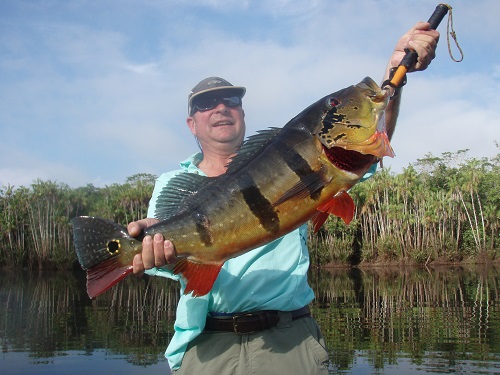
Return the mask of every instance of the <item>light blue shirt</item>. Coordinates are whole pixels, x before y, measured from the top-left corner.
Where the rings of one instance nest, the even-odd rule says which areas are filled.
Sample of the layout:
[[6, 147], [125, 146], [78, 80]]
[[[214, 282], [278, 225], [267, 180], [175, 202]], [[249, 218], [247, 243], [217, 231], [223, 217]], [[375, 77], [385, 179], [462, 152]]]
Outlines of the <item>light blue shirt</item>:
[[[210, 313], [226, 313], [247, 312], [261, 310], [270, 310], [293, 311], [309, 304], [314, 299], [314, 294], [307, 281], [307, 274], [310, 262], [307, 246], [307, 224], [270, 243], [225, 262], [211, 291], [206, 296], [196, 297], [183, 294], [185, 284], [181, 277], [164, 268], [154, 268], [145, 272], [153, 276], [162, 276], [181, 281], [181, 296], [178, 304], [174, 328], [175, 332], [165, 354], [170, 366], [174, 370], [180, 366], [188, 344], [204, 330], [206, 318]], [[157, 179], [149, 207], [148, 217], [154, 217], [156, 202], [161, 191], [171, 178], [182, 172], [204, 174], [197, 166], [201, 159], [199, 152], [180, 164], [181, 169], [163, 174]]]

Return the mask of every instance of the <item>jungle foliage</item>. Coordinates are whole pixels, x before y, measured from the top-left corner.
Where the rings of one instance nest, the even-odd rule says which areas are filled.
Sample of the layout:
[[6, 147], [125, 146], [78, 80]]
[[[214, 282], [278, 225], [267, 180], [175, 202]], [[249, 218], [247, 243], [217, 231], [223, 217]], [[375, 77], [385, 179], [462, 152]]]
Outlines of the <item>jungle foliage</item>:
[[71, 267], [76, 258], [72, 242], [72, 229], [70, 221], [73, 217], [86, 215], [103, 217], [113, 221], [125, 224], [131, 221], [146, 217], [148, 204], [154, 187], [155, 176], [148, 174], [138, 174], [128, 178], [124, 184], [114, 184], [100, 189], [90, 184], [74, 189], [65, 184], [49, 181], [36, 180], [30, 187], [22, 186], [18, 188], [11, 186], [0, 188], [0, 265], [10, 267], [67, 268]]
[[[438, 157], [429, 155], [404, 169], [400, 174], [391, 173], [390, 169], [382, 169], [372, 178], [355, 186], [350, 193], [357, 207], [354, 220], [347, 226], [339, 219], [330, 217], [318, 234], [310, 233], [310, 250], [313, 264], [318, 266], [380, 262], [397, 262], [425, 264], [432, 262], [488, 262], [496, 260], [499, 248], [500, 170], [500, 154], [492, 158], [467, 158], [467, 149], [452, 153], [445, 153]], [[148, 174], [138, 174], [128, 178], [124, 183], [99, 188], [92, 185], [74, 188], [62, 183], [38, 180], [29, 187], [3, 186], [0, 190], [0, 266], [39, 268], [70, 268], [76, 259], [72, 243], [71, 218], [83, 215], [98, 216], [124, 224], [146, 216], [148, 203], [154, 186], [155, 176]]]

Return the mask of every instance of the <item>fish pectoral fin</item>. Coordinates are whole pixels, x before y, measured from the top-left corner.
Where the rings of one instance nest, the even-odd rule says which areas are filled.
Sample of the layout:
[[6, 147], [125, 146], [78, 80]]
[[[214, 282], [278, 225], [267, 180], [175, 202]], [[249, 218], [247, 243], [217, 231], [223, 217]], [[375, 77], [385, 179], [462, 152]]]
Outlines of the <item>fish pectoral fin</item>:
[[[317, 208], [318, 211], [325, 213], [332, 214], [336, 216], [341, 218], [347, 225], [351, 222], [354, 216], [355, 205], [352, 199], [346, 191], [342, 191], [337, 193], [333, 198]], [[323, 223], [326, 219], [324, 217]]]
[[317, 233], [321, 227], [327, 219], [330, 214], [327, 212], [316, 211], [315, 215], [313, 216], [311, 220], [313, 224], [314, 229], [314, 233]]
[[121, 265], [118, 255], [108, 259], [87, 270], [87, 291], [90, 298], [94, 298], [119, 282], [132, 272], [132, 265]]
[[323, 178], [324, 171], [321, 168], [319, 171], [310, 174], [304, 177], [297, 183], [291, 188], [282, 195], [273, 205], [275, 207], [291, 199], [303, 199], [311, 195], [325, 186], [325, 182]]
[[194, 261], [184, 257], [175, 264], [173, 272], [177, 274], [181, 273], [186, 281], [186, 287], [183, 294], [188, 294], [192, 291], [194, 297], [206, 295], [211, 289], [222, 267], [223, 263], [203, 263]]

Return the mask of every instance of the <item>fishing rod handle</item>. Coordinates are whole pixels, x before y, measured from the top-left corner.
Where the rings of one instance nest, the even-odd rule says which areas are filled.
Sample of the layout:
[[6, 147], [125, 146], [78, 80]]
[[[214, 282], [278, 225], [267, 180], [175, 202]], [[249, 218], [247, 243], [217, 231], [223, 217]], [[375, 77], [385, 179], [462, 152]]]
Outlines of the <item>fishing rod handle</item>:
[[449, 6], [445, 4], [439, 4], [427, 22], [430, 23], [430, 29], [435, 30], [439, 25], [442, 20], [447, 13], [449, 9]]
[[[434, 30], [437, 28], [449, 9], [449, 7], [445, 4], [439, 4], [428, 20], [428, 23], [430, 23], [430, 30]], [[399, 64], [404, 66], [408, 70], [416, 63], [418, 58], [418, 54], [414, 51], [407, 49], [405, 49], [406, 54]]]
[[[397, 69], [393, 72], [393, 76], [383, 84], [383, 86], [388, 85], [392, 86], [394, 89], [400, 87], [406, 83], [405, 77], [407, 72], [412, 66], [416, 64], [418, 59], [418, 55], [416, 52], [406, 48], [405, 51], [406, 52]], [[430, 17], [428, 21], [431, 30], [436, 29], [450, 8], [450, 6], [443, 4], [439, 4], [434, 11]]]

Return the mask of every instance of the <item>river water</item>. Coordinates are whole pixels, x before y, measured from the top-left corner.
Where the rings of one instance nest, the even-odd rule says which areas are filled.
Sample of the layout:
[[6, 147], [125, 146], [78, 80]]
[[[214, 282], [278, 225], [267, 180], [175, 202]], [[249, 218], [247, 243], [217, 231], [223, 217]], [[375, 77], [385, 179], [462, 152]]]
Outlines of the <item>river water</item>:
[[[373, 269], [314, 271], [309, 276], [317, 297], [311, 307], [314, 315], [320, 324], [331, 353], [330, 374], [432, 374], [436, 373], [487, 374], [500, 373], [500, 270], [493, 267], [395, 269], [385, 267]], [[85, 290], [85, 276], [81, 273], [62, 272], [52, 273], [0, 270], [0, 374], [74, 374], [105, 373], [163, 375], [170, 373], [163, 354], [172, 334], [178, 290], [176, 285], [162, 278], [151, 278], [149, 282], [130, 277], [94, 300], [89, 299]]]

